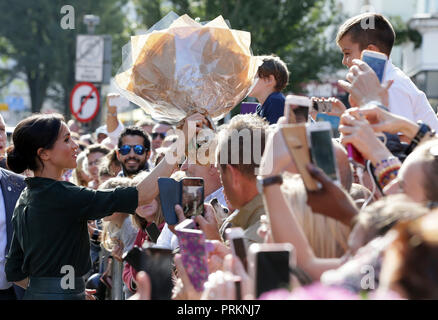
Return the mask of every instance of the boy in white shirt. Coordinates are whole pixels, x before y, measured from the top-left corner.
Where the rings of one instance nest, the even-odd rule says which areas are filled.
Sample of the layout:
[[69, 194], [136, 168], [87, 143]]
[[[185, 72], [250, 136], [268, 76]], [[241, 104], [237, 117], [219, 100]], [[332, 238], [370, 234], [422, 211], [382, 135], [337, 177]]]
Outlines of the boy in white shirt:
[[[383, 53], [390, 57], [391, 52], [395, 41], [395, 33], [393, 28], [389, 21], [382, 15], [374, 13], [365, 13], [349, 19], [339, 29], [336, 41], [344, 56], [342, 63], [350, 69], [353, 65], [353, 59], [361, 59], [362, 50], [369, 50]], [[399, 68], [395, 67], [389, 58], [383, 78], [383, 83], [393, 80], [393, 83], [389, 90], [389, 110], [393, 113], [407, 118], [415, 122], [421, 120], [433, 129], [438, 130], [438, 118], [427, 99], [426, 95], [420, 90], [415, 85]], [[348, 88], [343, 88], [348, 91]]]

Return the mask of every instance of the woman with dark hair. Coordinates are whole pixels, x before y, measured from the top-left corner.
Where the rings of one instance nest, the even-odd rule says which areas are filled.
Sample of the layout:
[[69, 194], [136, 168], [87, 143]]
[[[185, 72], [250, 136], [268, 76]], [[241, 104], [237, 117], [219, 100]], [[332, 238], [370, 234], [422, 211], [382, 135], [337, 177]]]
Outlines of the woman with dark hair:
[[[12, 219], [14, 231], [11, 247], [6, 262], [5, 271], [8, 280], [26, 289], [25, 299], [85, 299], [85, 285], [82, 277], [90, 270], [90, 247], [87, 226], [87, 221], [102, 218], [115, 212], [125, 212], [134, 214], [137, 207], [150, 203], [158, 194], [157, 177], [165, 177], [170, 175], [177, 164], [176, 157], [173, 150], [166, 154], [166, 161], [162, 161], [137, 187], [122, 187], [109, 191], [98, 191], [78, 186], [61, 180], [62, 174], [65, 169], [75, 168], [78, 151], [78, 145], [71, 139], [70, 130], [60, 115], [33, 115], [19, 123], [13, 133], [14, 148], [8, 152], [7, 164], [15, 172], [22, 172], [27, 169], [33, 170], [35, 177], [26, 179], [27, 187], [20, 196]], [[189, 142], [194, 135], [188, 136], [188, 121], [194, 122], [198, 128], [206, 121], [199, 113], [188, 118], [182, 129]]]

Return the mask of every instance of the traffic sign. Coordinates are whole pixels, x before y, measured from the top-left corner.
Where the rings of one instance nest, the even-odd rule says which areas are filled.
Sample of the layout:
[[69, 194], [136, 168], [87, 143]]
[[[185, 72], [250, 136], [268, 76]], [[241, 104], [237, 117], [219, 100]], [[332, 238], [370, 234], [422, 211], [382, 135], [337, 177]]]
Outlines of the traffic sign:
[[75, 77], [76, 81], [102, 82], [103, 73], [104, 51], [104, 36], [88, 35], [78, 35], [76, 45], [76, 62]]
[[70, 100], [70, 109], [73, 115], [78, 121], [83, 122], [88, 122], [95, 118], [99, 110], [100, 102], [100, 98], [99, 93], [97, 89], [92, 83], [87, 82], [83, 82], [77, 84], [73, 89], [71, 93]]

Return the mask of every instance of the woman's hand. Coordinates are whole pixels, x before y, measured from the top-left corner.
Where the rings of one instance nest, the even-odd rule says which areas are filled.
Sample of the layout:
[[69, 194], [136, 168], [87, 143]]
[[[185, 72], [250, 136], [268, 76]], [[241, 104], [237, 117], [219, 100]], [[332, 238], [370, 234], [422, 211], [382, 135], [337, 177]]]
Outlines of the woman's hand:
[[389, 106], [389, 90], [393, 83], [393, 80], [389, 81], [385, 84], [380, 84], [376, 74], [371, 67], [361, 60], [356, 59], [352, 61], [354, 65], [350, 69], [346, 77], [347, 81], [340, 80], [338, 83], [342, 88], [350, 94], [352, 106], [362, 106], [372, 101], [378, 101], [385, 106]]
[[[252, 282], [238, 258], [230, 254], [225, 257], [223, 271], [218, 271], [214, 273], [210, 274], [208, 281], [205, 284], [205, 290], [202, 296], [201, 300], [219, 300], [254, 299], [252, 292]], [[236, 286], [236, 282], [240, 282], [240, 291], [236, 291], [239, 287]]]
[[356, 109], [347, 111], [341, 118], [341, 123], [339, 130], [341, 133], [341, 142], [345, 145], [351, 144], [361, 153], [363, 157], [370, 160], [374, 165], [378, 162], [391, 156], [390, 152], [380, 140], [376, 136], [372, 128], [359, 109]]
[[204, 204], [204, 216], [200, 215], [196, 216], [194, 219], [196, 223], [197, 223], [204, 234], [206, 239], [211, 240], [221, 240], [221, 237], [219, 233], [218, 224], [214, 211], [214, 209], [211, 205], [207, 204]]
[[[338, 99], [333, 97], [327, 98], [320, 98], [314, 97], [313, 96], [312, 101], [319, 102], [327, 102], [332, 104], [332, 110], [329, 112], [324, 112], [325, 114], [333, 116], [337, 116], [340, 117], [347, 109], [343, 102]], [[315, 116], [316, 118], [316, 113]]]
[[202, 293], [197, 291], [193, 286], [187, 274], [183, 264], [181, 255], [176, 253], [174, 260], [178, 275], [179, 279], [174, 287], [172, 299], [177, 300], [200, 300]]
[[[274, 131], [270, 133], [266, 143], [265, 149], [262, 157], [260, 166], [259, 175], [266, 176], [281, 174], [285, 171], [296, 173], [297, 169], [288, 149], [281, 130], [281, 126]], [[284, 117], [279, 119], [279, 124], [283, 123]]]
[[417, 133], [420, 127], [415, 123], [403, 117], [390, 113], [375, 105], [370, 105], [370, 104], [360, 109], [350, 109], [349, 112], [354, 115], [361, 113], [370, 124], [372, 129], [376, 132], [385, 132], [393, 134], [396, 134], [400, 132], [410, 140], [414, 138]]
[[307, 190], [307, 202], [314, 213], [322, 214], [328, 217], [335, 219], [348, 226], [351, 226], [353, 218], [357, 215], [358, 211], [352, 198], [340, 187], [335, 184], [331, 179], [327, 177], [323, 171], [312, 164], [308, 164], [307, 168], [311, 176], [317, 181], [321, 183], [322, 187], [320, 190], [312, 192]]

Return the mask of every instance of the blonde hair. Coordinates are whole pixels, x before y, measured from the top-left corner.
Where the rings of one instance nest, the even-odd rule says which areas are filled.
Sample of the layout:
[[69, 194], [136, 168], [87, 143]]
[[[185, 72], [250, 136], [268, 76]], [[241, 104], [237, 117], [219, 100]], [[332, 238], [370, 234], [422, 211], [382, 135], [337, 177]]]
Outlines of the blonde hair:
[[312, 212], [311, 208], [307, 204], [307, 193], [303, 182], [300, 175], [295, 175], [285, 174], [282, 189], [283, 194], [289, 202], [293, 212], [297, 218], [316, 256], [320, 258], [338, 258], [344, 255], [348, 248], [348, 239], [351, 229], [335, 220], [317, 213]]
[[88, 182], [82, 179], [81, 174], [82, 173], [87, 173], [88, 175], [86, 166], [87, 160], [86, 153], [82, 152], [78, 155], [77, 160], [77, 167], [73, 170], [72, 177], [72, 182], [78, 186], [83, 186], [87, 187], [88, 186]]
[[[115, 238], [119, 239], [120, 238], [119, 234], [120, 230], [115, 224], [110, 221], [102, 221], [103, 223], [102, 239], [101, 243], [104, 248], [108, 251], [112, 251], [116, 243], [112, 240]], [[127, 187], [131, 186], [132, 182], [129, 178], [121, 177], [114, 177], [116, 178], [111, 178], [99, 186], [99, 190], [108, 190], [113, 189], [117, 187]]]

